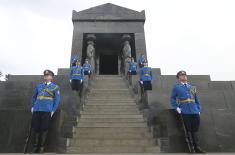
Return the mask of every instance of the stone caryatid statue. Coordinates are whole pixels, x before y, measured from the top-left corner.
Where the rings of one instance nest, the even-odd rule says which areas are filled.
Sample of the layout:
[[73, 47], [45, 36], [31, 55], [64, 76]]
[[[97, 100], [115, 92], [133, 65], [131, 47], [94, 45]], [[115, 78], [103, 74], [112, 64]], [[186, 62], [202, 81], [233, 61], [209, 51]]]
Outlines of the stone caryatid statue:
[[89, 34], [86, 36], [87, 42], [87, 48], [86, 53], [88, 60], [89, 58], [90, 65], [91, 63], [93, 73], [94, 73], [95, 67], [95, 46], [94, 48], [95, 43], [94, 42], [96, 38], [94, 34]]
[[127, 63], [128, 61], [131, 57], [131, 47], [130, 42], [131, 36], [127, 34], [124, 34], [122, 37], [123, 42], [124, 40], [123, 44], [123, 48], [122, 51], [123, 59], [125, 59], [121, 61], [125, 62], [123, 64], [124, 66], [123, 67], [125, 75], [128, 69], [127, 67], [128, 67]]
[[131, 36], [129, 35], [125, 35], [127, 34], [123, 35], [122, 40], [123, 38], [124, 43], [123, 46], [123, 51], [122, 49], [123, 53], [123, 54], [125, 58], [130, 57], [131, 57], [131, 48], [129, 40], [131, 39]]

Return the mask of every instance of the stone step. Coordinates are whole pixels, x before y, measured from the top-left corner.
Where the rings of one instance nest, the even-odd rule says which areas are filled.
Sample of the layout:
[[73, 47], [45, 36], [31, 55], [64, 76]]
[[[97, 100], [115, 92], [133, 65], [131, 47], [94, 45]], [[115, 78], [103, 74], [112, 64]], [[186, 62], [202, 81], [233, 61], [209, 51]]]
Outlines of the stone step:
[[84, 111], [81, 112], [81, 117], [77, 121], [77, 126], [73, 128], [73, 138], [69, 140], [69, 145], [67, 148], [67, 153], [104, 153], [108, 154], [113, 153], [156, 153], [160, 152], [160, 148], [156, 146], [157, 144], [151, 133], [150, 133], [147, 125], [136, 104], [135, 99], [130, 92], [126, 84], [121, 76], [115, 75], [105, 76], [107, 75], [96, 76], [96, 80], [92, 83], [92, 88], [85, 103]]
[[131, 99], [99, 99], [95, 98], [91, 99], [89, 98], [88, 97], [87, 102], [100, 102], [104, 103], [107, 102], [105, 103], [109, 102], [113, 102], [118, 103], [116, 102], [121, 103], [122, 103], [125, 102], [123, 103], [128, 102], [134, 102], [136, 101], [132, 98], [133, 99], [129, 98]]
[[102, 78], [94, 80], [94, 82], [120, 82], [124, 83], [124, 79], [120, 78], [105, 78], [101, 79]]
[[95, 92], [92, 92], [88, 94], [89, 97], [93, 97], [92, 96], [96, 97], [99, 96], [97, 97], [102, 96], [113, 96], [128, 97], [132, 97], [132, 94], [128, 92], [114, 92], [110, 91], [108, 92], [104, 92], [100, 93], [99, 91], [99, 93]]
[[98, 133], [82, 132], [76, 132], [73, 136], [73, 138], [88, 139], [139, 139], [150, 138], [154, 137], [149, 133], [145, 132], [136, 133], [132, 132], [124, 132], [122, 133], [118, 132], [120, 133], [111, 132], [109, 133], [105, 132], [97, 134]]
[[124, 79], [120, 78], [102, 78], [104, 79], [100, 78], [93, 81], [96, 82], [120, 82], [124, 83]]
[[86, 104], [85, 109], [89, 110], [90, 109], [101, 110], [105, 109], [109, 110], [107, 109], [113, 110], [117, 109], [122, 110], [127, 110], [138, 109], [137, 105], [125, 105], [127, 104], [123, 105], [94, 105]]
[[103, 94], [104, 93], [130, 93], [129, 89], [91, 89], [91, 93]]
[[120, 107], [126, 106], [124, 107], [129, 106], [137, 107], [136, 103], [134, 102], [127, 102], [123, 103], [117, 102], [90, 102], [86, 101], [86, 106], [122, 106]]
[[92, 87], [93, 85], [93, 88], [97, 88], [98, 87], [100, 89], [99, 87], [106, 86], [104, 87], [109, 87], [118, 88], [118, 86], [123, 86], [121, 87], [127, 88], [127, 85], [123, 82], [113, 83], [101, 82], [103, 83], [99, 82], [100, 83], [93, 83]]
[[101, 97], [99, 96], [106, 97], [114, 96], [117, 97], [128, 97], [128, 98], [132, 97], [130, 93], [115, 93], [111, 92], [107, 93], [108, 92], [104, 93], [92, 93], [94, 92], [90, 93], [89, 92], [88, 97]]
[[99, 75], [100, 76], [96, 76], [95, 79], [96, 80], [121, 80], [124, 79], [120, 76], [116, 76], [108, 75], [103, 76]]
[[92, 99], [88, 99], [87, 98], [86, 103], [114, 103], [115, 104], [120, 103], [118, 104], [127, 103], [136, 103], [134, 99], [126, 100], [122, 100], [124, 99], [120, 100], [115, 100], [117, 99], [113, 100], [107, 99], [106, 100], [100, 99], [94, 99], [90, 100]]
[[123, 78], [121, 77], [98, 77], [94, 80], [97, 81], [110, 80], [122, 80], [123, 82]]
[[101, 134], [105, 132], [106, 133], [122, 133], [126, 132], [130, 133], [134, 133], [138, 134], [144, 132], [149, 132], [149, 129], [146, 127], [74, 127], [73, 131], [74, 131], [75, 135], [77, 131], [78, 132], [85, 132]]
[[80, 116], [82, 117], [80, 118], [143, 118], [143, 116], [139, 114], [137, 115], [133, 115], [131, 114], [132, 115], [128, 114], [130, 115], [126, 114], [119, 115], [115, 114], [116, 115], [112, 114], [114, 115], [106, 114], [84, 114]]
[[109, 93], [107, 94], [112, 93], [126, 93], [131, 94], [129, 89], [117, 89], [113, 88], [112, 90], [108, 89], [91, 89], [91, 93], [99, 94], [103, 94], [106, 93], [104, 94]]
[[116, 92], [129, 92], [129, 89], [127, 88], [121, 89], [115, 88], [111, 89], [107, 89], [103, 88], [104, 89], [97, 88], [93, 88], [92, 87], [91, 92], [111, 92], [109, 91]]
[[98, 99], [103, 100], [107, 100], [105, 99], [110, 100], [115, 100], [124, 99], [125, 97], [125, 100], [132, 100], [133, 99], [130, 95], [129, 97], [127, 96], [117, 96], [115, 95], [111, 96], [113, 95], [107, 96], [99, 95], [101, 96], [90, 96], [89, 95], [88, 100]]
[[93, 153], [106, 154], [123, 153], [158, 153], [160, 152], [160, 148], [157, 146], [153, 147], [149, 146], [150, 147], [136, 146], [119, 146], [105, 147], [107, 146], [100, 147], [96, 147], [85, 146], [81, 147], [69, 147], [67, 152], [70, 153], [78, 153], [82, 154], [82, 153], [86, 154], [88, 153], [92, 154]]
[[81, 146], [79, 147], [88, 146], [92, 147], [95, 146], [104, 146], [108, 147], [115, 146], [154, 146], [156, 144], [155, 140], [151, 138], [135, 139], [90, 139], [72, 138], [74, 139], [70, 139], [69, 142], [70, 146]]
[[120, 89], [124, 89], [128, 87], [126, 86], [108, 86], [105, 85], [101, 86], [93, 86], [94, 90], [95, 88], [104, 89], [108, 89], [113, 90], [114, 89], [116, 90]]
[[111, 83], [114, 82], [124, 83], [124, 80], [119, 78], [108, 78], [104, 79], [98, 79], [94, 80], [94, 83], [105, 82]]
[[132, 115], [137, 115], [141, 113], [138, 111], [139, 112], [135, 111], [92, 111], [94, 112], [88, 111], [82, 111], [81, 114], [85, 114], [89, 115], [87, 114], [94, 115], [100, 114], [115, 115], [121, 115], [125, 114]]
[[78, 127], [147, 127], [147, 124], [144, 122], [120, 122], [122, 123], [116, 122], [103, 122], [105, 123], [101, 122], [102, 123], [96, 122], [79, 122], [77, 126]]
[[83, 118], [83, 117], [79, 119], [78, 122], [144, 122], [144, 119], [142, 118]]
[[117, 89], [118, 88], [127, 88], [127, 85], [123, 82], [113, 83], [101, 82], [103, 83], [99, 82], [101, 83], [93, 83], [92, 87], [95, 88], [97, 88], [101, 89], [101, 87], [107, 88], [110, 87]]
[[126, 83], [124, 81], [116, 82], [118, 81], [114, 82], [102, 81], [97, 82], [97, 81], [93, 83], [93, 86], [121, 86], [119, 85], [124, 86], [126, 86]]
[[97, 80], [102, 79], [123, 79], [122, 76], [118, 75], [97, 75], [95, 79]]
[[117, 109], [113, 108], [86, 108], [85, 106], [84, 112], [96, 112], [94, 113], [99, 112], [123, 112], [121, 111], [125, 112], [129, 112], [127, 111], [131, 112], [135, 112], [139, 113], [139, 110], [137, 108], [133, 108], [129, 109], [131, 108], [128, 109], [124, 107], [120, 108], [115, 108]]

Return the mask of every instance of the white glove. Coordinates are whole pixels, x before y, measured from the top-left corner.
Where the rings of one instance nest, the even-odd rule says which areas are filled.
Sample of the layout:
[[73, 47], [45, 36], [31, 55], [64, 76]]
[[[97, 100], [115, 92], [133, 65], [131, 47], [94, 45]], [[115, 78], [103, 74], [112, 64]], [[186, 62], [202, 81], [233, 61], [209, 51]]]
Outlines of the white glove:
[[73, 80], [69, 80], [70, 84], [72, 81]]
[[80, 80], [80, 83], [84, 82], [82, 81], [84, 80]]
[[51, 118], [53, 116], [54, 112], [51, 112]]
[[31, 113], [33, 113], [33, 106], [31, 109]]
[[140, 81], [141, 84], [143, 84], [143, 81]]
[[90, 73], [90, 71], [87, 72]]
[[181, 110], [178, 106], [176, 109], [176, 111], [180, 114], [181, 114]]
[[200, 116], [200, 111], [199, 114]]

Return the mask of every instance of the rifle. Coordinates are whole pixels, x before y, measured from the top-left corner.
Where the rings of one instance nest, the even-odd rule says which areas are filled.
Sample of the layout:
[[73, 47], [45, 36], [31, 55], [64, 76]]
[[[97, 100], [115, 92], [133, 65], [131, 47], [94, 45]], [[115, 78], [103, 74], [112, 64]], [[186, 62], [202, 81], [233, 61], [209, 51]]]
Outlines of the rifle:
[[31, 132], [32, 128], [31, 126], [32, 118], [30, 122], [30, 127], [29, 128], [27, 137], [25, 141], [24, 150], [24, 154], [26, 154], [28, 152], [28, 148], [31, 136], [31, 134], [32, 130]]
[[188, 148], [189, 152], [191, 153], [195, 153], [195, 151], [192, 141], [192, 136], [190, 132], [188, 132], [185, 126], [185, 125], [182, 114], [180, 114], [180, 117], [182, 124], [184, 132], [185, 138]]

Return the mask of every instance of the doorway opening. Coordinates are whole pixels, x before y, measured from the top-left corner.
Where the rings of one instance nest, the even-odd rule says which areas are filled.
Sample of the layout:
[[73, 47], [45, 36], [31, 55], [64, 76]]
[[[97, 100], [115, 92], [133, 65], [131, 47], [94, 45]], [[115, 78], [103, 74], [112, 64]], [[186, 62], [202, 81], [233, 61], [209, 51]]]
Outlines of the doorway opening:
[[100, 57], [100, 74], [106, 75], [108, 74], [113, 75], [117, 75], [118, 73], [118, 55], [111, 55], [105, 54], [101, 54]]

